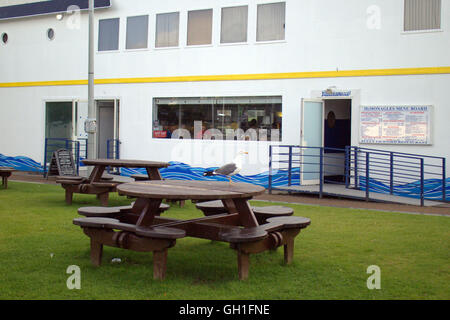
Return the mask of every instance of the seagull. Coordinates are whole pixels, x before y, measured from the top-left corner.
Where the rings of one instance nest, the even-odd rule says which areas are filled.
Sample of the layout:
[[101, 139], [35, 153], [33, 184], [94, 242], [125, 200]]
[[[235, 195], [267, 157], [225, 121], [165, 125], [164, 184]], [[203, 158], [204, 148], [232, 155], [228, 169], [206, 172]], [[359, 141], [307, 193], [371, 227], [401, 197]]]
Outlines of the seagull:
[[212, 171], [207, 171], [202, 175], [207, 176], [212, 176], [221, 175], [226, 176], [229, 180], [230, 185], [232, 183], [231, 176], [235, 175], [241, 171], [242, 167], [242, 157], [244, 154], [248, 154], [248, 152], [242, 151], [240, 151], [237, 155], [232, 163], [230, 163], [223, 165], [223, 166]]

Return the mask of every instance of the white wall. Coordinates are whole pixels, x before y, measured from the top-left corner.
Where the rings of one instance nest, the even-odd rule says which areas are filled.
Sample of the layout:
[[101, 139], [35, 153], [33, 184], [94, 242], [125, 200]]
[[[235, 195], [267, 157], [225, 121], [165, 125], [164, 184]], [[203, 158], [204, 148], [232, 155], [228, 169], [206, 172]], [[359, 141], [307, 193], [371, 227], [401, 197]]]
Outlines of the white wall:
[[[208, 0], [170, 0], [166, 1], [148, 0], [114, 0], [111, 8], [96, 10], [96, 28], [100, 19], [120, 17], [120, 47], [117, 52], [96, 54], [96, 77], [101, 78], [236, 74], [366, 69], [383, 68], [402, 68], [436, 66], [448, 66], [450, 54], [450, 34], [448, 30], [450, 18], [450, 1], [442, 0], [442, 32], [422, 33], [402, 33], [403, 0], [348, 0], [344, 1], [328, 0], [286, 0], [286, 40], [273, 43], [256, 43], [256, 4], [271, 2], [258, 0], [219, 0], [212, 2]], [[8, 32], [10, 42], [5, 46], [0, 45], [0, 60], [2, 64], [0, 82], [85, 79], [87, 66], [87, 14], [83, 11], [78, 22], [77, 17], [68, 15], [60, 22], [52, 15], [41, 17], [0, 21], [0, 33]], [[245, 45], [220, 45], [220, 7], [249, 4], [248, 41]], [[213, 44], [209, 46], [186, 47], [187, 10], [214, 8], [213, 29]], [[154, 49], [156, 13], [180, 11], [180, 47], [173, 49]], [[126, 16], [149, 14], [149, 50], [125, 50]], [[367, 13], [374, 5], [379, 11], [379, 29], [371, 24], [374, 14]], [[53, 42], [46, 39], [46, 29], [55, 28], [56, 37]]]

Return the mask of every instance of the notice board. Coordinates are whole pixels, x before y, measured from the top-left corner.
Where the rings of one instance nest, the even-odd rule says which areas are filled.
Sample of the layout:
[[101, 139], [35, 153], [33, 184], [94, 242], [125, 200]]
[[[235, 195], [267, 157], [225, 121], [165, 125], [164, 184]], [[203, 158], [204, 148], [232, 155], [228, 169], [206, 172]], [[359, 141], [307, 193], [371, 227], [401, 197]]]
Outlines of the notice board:
[[62, 149], [53, 152], [49, 170], [47, 176], [51, 176], [55, 175], [60, 176], [76, 176], [77, 173], [74, 161], [72, 156], [72, 152], [70, 150]]
[[432, 106], [426, 105], [424, 106], [361, 106], [360, 111], [360, 143], [379, 144], [395, 144], [418, 145], [431, 145], [431, 124]]

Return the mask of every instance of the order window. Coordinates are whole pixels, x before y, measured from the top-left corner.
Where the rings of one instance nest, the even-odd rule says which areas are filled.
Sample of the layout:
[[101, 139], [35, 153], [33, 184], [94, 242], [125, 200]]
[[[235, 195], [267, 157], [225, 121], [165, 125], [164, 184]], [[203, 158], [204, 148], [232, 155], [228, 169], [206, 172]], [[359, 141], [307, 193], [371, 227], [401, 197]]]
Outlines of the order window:
[[282, 117], [282, 96], [260, 96], [258, 97], [211, 97], [189, 98], [155, 98], [153, 102], [153, 138], [168, 139], [193, 139], [216, 140], [239, 140], [262, 141], [281, 141]]

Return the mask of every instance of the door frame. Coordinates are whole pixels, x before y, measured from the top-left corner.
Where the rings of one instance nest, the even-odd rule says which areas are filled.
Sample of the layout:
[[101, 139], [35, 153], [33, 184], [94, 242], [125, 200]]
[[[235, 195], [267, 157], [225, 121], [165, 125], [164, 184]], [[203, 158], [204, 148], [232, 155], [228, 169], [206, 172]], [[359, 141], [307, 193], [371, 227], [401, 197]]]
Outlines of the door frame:
[[[322, 104], [321, 121], [321, 146], [317, 147], [323, 147], [324, 143], [324, 128], [323, 121], [325, 104], [324, 99], [320, 98], [302, 98], [301, 105], [301, 117], [300, 140], [300, 145], [305, 147], [304, 133], [305, 115], [304, 117], [305, 107], [304, 109], [305, 102], [316, 102]], [[304, 180], [304, 174], [302, 169], [300, 169], [300, 185], [315, 185], [320, 184], [320, 178], [311, 180]], [[307, 149], [301, 148], [300, 153], [301, 161], [303, 164], [303, 158], [304, 154]]]
[[114, 130], [113, 137], [114, 139], [119, 140], [119, 126], [120, 104], [120, 98], [118, 97], [103, 97], [99, 98], [95, 98], [95, 109], [96, 117], [98, 125], [97, 131], [95, 134], [95, 138], [96, 146], [95, 150], [96, 154], [96, 158], [98, 158], [99, 150], [99, 133], [98, 131], [100, 123], [99, 114], [99, 102], [112, 102], [113, 104], [114, 121], [113, 126], [113, 132]]

